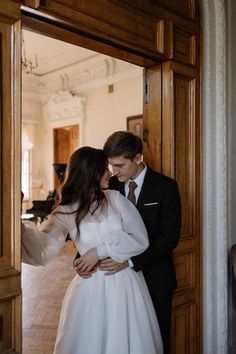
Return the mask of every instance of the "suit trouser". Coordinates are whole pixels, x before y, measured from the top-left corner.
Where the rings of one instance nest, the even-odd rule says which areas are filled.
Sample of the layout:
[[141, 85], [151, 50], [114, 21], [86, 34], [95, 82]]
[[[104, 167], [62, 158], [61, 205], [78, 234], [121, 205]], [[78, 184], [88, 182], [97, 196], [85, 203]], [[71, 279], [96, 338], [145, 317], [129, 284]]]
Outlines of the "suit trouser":
[[171, 310], [172, 304], [173, 292], [168, 293], [158, 294], [158, 298], [156, 295], [154, 296], [151, 295], [154, 306], [159, 324], [163, 343], [164, 350], [164, 354], [168, 354], [169, 350], [169, 346], [171, 323]]

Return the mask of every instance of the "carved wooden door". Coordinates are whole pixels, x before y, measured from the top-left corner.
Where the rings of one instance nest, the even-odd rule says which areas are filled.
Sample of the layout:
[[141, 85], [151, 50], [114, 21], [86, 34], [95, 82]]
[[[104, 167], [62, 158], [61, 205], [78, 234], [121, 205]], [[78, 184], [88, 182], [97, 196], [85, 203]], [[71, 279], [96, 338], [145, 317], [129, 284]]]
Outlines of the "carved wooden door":
[[20, 160], [21, 142], [20, 131], [20, 24], [19, 20], [20, 14], [19, 4], [13, 0], [0, 5], [0, 117], [0, 226], [0, 353], [21, 353], [21, 295], [20, 272], [21, 256], [20, 249], [20, 207], [21, 203], [20, 198], [20, 173], [21, 169]]
[[180, 242], [174, 253], [174, 260], [178, 286], [175, 292], [173, 303], [171, 339], [171, 354], [200, 354], [200, 328], [201, 324], [200, 307], [200, 226], [199, 202], [200, 175], [199, 132], [200, 126], [197, 89], [197, 71], [193, 68], [169, 61], [146, 70], [145, 80], [144, 109], [144, 136], [145, 158], [153, 168], [177, 180], [180, 189], [182, 212], [182, 222]]
[[180, 190], [182, 211], [182, 219], [181, 236], [179, 244], [174, 253], [175, 266], [177, 277], [178, 288], [176, 290], [173, 304], [171, 354], [180, 354], [178, 353], [195, 354], [200, 353], [201, 314], [200, 309], [200, 258], [201, 254], [200, 231], [200, 144], [200, 119], [198, 89], [198, 74], [196, 68], [172, 62], [163, 63], [162, 93], [163, 91], [162, 104], [162, 172], [175, 178], [178, 182]]

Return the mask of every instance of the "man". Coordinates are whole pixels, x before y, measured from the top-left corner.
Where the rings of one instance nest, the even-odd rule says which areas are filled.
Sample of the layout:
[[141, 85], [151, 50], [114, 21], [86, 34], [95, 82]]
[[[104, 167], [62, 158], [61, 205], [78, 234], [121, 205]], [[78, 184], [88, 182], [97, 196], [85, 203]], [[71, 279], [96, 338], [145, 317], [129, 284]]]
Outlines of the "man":
[[[160, 327], [163, 343], [165, 353], [168, 353], [168, 344], [170, 328], [172, 298], [174, 289], [176, 288], [176, 280], [173, 263], [172, 254], [173, 249], [177, 246], [179, 239], [180, 226], [181, 218], [179, 193], [177, 183], [172, 179], [152, 170], [143, 161], [142, 148], [143, 150], [142, 140], [137, 136], [129, 132], [123, 131], [119, 131], [112, 134], [105, 143], [104, 147], [104, 151], [108, 158], [108, 162], [112, 168], [114, 176], [110, 180], [110, 188], [118, 190], [135, 204], [142, 217], [148, 233], [150, 244], [147, 250], [143, 253], [130, 259], [129, 261], [122, 263], [115, 262], [111, 259], [107, 259], [100, 262], [99, 267], [105, 271], [107, 276], [113, 274], [129, 266], [134, 268], [135, 271], [142, 270], [153, 302]], [[77, 271], [82, 277], [89, 277], [91, 274], [81, 272], [78, 268]], [[134, 190], [129, 189], [129, 185], [131, 181], [136, 183]]]

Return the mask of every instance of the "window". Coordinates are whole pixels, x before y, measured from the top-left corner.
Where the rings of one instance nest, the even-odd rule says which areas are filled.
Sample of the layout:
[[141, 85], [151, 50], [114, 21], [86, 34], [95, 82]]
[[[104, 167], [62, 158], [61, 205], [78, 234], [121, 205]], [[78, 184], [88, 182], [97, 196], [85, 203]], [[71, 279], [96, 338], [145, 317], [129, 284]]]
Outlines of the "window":
[[22, 190], [24, 194], [24, 200], [29, 200], [30, 198], [30, 182], [31, 178], [30, 167], [30, 149], [29, 149], [22, 151]]

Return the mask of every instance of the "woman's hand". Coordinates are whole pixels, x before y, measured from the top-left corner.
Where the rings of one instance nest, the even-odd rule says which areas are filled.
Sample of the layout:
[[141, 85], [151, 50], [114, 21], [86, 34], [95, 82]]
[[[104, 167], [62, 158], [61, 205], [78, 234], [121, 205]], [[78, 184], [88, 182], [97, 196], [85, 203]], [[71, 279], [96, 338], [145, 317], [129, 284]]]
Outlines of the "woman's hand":
[[75, 269], [78, 274], [90, 272], [93, 268], [98, 262], [99, 260], [96, 248], [93, 248], [88, 251], [82, 256], [80, 258], [76, 259], [75, 265]]
[[122, 263], [114, 261], [112, 258], [108, 258], [103, 260], [102, 260], [97, 264], [98, 269], [105, 271], [105, 275], [112, 275], [128, 267], [129, 267], [129, 265], [128, 261], [120, 262]]

